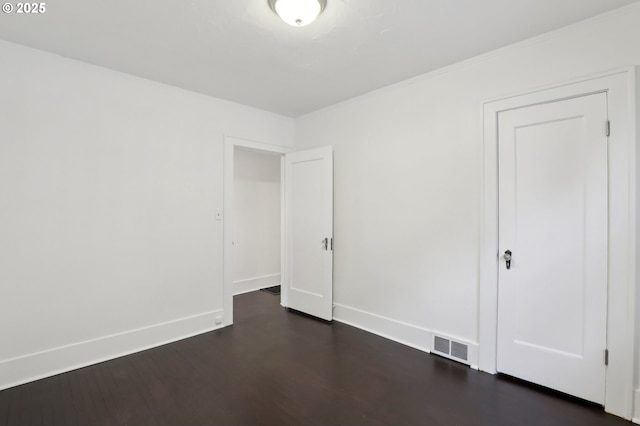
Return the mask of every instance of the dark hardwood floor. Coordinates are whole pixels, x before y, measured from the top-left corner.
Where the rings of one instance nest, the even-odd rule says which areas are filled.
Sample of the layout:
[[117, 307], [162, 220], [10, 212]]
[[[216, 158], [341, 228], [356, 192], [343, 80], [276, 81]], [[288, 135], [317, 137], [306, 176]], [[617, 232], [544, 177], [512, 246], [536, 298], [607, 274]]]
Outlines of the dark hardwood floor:
[[279, 297], [263, 292], [255, 292], [235, 297], [235, 326], [10, 389], [0, 392], [0, 425], [300, 425], [497, 425], [628, 426], [632, 423], [604, 413], [601, 408], [512, 380], [479, 372], [457, 363], [401, 345], [340, 323], [329, 324], [283, 310], [279, 305]]

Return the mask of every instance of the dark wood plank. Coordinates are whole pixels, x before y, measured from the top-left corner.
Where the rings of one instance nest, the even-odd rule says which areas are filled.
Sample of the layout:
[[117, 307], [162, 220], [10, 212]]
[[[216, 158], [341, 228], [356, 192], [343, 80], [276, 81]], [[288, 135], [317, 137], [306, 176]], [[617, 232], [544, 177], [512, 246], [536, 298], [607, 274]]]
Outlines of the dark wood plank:
[[457, 363], [404, 346], [340, 323], [327, 323], [282, 310], [277, 297], [265, 292], [255, 292], [236, 297], [234, 326], [0, 392], [0, 424], [5, 425], [226, 425], [420, 425], [627, 426], [631, 423], [604, 413], [602, 408], [509, 378], [482, 373]]
[[0, 424], [3, 425], [7, 425], [9, 422], [9, 416], [10, 402], [11, 398], [10, 397], [6, 397], [4, 398], [0, 397]]

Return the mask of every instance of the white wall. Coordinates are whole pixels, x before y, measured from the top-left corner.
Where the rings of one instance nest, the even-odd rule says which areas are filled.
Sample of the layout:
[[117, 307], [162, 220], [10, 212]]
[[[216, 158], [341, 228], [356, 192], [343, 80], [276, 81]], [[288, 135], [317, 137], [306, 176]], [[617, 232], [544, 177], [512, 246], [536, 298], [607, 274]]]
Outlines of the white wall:
[[281, 159], [279, 155], [248, 149], [236, 148], [234, 154], [234, 267], [234, 295], [280, 284], [281, 208]]
[[[640, 195], [636, 199], [636, 244], [635, 271], [637, 283], [635, 288], [636, 324], [635, 346], [637, 349], [635, 355], [636, 374], [635, 381], [636, 388], [634, 402], [634, 422], [640, 424], [640, 248]], [[638, 139], [638, 148], [636, 151], [636, 164], [640, 165], [640, 68], [637, 68], [636, 79], [636, 97], [635, 101], [636, 113], [636, 135]], [[636, 171], [635, 182], [636, 180], [636, 191], [640, 190], [640, 167]]]
[[222, 314], [222, 223], [214, 220], [215, 209], [222, 209], [223, 133], [293, 146], [293, 121], [284, 117], [122, 74], [5, 42], [0, 43], [0, 307], [0, 388], [217, 327], [213, 320]]
[[478, 341], [478, 310], [480, 209], [482, 177], [482, 102], [631, 65], [640, 65], [640, 2], [627, 8], [428, 74], [304, 116], [296, 119], [296, 147], [302, 149], [331, 143], [335, 150], [335, 243], [334, 286], [337, 318], [429, 350], [428, 333], [436, 331], [474, 343]]

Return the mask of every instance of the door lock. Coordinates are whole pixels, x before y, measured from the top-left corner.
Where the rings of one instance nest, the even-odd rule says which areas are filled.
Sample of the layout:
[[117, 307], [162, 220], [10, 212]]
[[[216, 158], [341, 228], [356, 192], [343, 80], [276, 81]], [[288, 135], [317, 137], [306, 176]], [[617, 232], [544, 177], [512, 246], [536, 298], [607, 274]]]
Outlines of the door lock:
[[506, 263], [506, 269], [509, 270], [511, 266], [512, 253], [510, 250], [506, 250], [504, 254], [504, 258]]
[[328, 249], [329, 241], [328, 237], [326, 237], [322, 240], [323, 250], [327, 251]]

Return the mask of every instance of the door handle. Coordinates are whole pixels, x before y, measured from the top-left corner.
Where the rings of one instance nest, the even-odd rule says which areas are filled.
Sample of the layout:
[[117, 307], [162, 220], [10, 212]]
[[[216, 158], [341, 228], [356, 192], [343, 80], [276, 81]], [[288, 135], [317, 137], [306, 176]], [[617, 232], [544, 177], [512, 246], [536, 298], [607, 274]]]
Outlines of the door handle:
[[512, 253], [510, 250], [506, 250], [504, 254], [504, 258], [506, 263], [506, 269], [509, 270], [511, 266]]
[[321, 241], [323, 246], [323, 250], [327, 251], [328, 250], [328, 246], [329, 242], [328, 237], [326, 237]]

